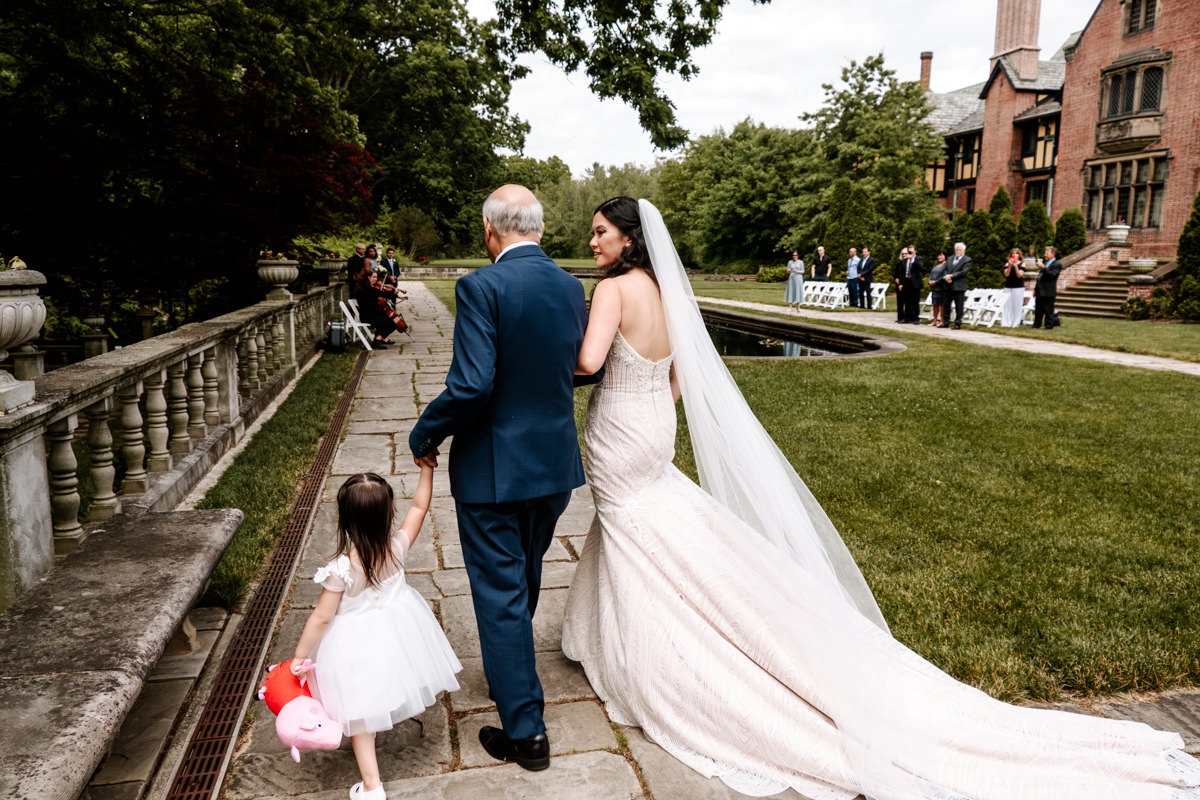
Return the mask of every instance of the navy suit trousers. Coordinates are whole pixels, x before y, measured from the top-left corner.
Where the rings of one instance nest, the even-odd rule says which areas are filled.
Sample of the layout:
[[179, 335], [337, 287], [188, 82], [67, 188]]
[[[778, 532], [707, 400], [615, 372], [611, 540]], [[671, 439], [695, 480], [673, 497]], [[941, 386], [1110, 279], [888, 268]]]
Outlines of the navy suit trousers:
[[532, 622], [539, 596], [543, 557], [553, 538], [556, 523], [570, 501], [570, 490], [538, 498], [494, 504], [456, 503], [459, 534], [470, 585], [482, 650], [484, 671], [505, 732], [511, 739], [525, 739], [545, 732], [543, 719], [544, 695], [536, 671]]

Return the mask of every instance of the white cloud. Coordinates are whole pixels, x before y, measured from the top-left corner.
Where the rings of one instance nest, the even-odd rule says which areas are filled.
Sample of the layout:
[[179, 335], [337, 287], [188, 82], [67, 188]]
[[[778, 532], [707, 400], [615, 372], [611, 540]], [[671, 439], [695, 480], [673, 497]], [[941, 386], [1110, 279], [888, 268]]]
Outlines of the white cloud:
[[[671, 77], [662, 84], [676, 105], [680, 123], [695, 136], [729, 128], [748, 116], [759, 122], [782, 127], [799, 126], [799, 114], [819, 108], [824, 98], [822, 83], [838, 83], [843, 66], [880, 51], [902, 81], [919, 78], [921, 50], [933, 51], [931, 89], [943, 92], [985, 80], [994, 44], [995, 3], [976, 0], [842, 0], [832, 5], [803, 0], [778, 0], [768, 5], [756, 5], [748, 0], [730, 0], [713, 43], [693, 56], [701, 72], [690, 82]], [[533, 73], [514, 85], [509, 107], [533, 126], [524, 152], [536, 158], [562, 157], [578, 176], [595, 161], [603, 164], [650, 163], [665, 153], [656, 152], [631, 109], [616, 101], [600, 101], [590, 93], [584, 74], [568, 76], [538, 55], [522, 59]], [[1040, 30], [1041, 57], [1049, 59], [1071, 32], [1084, 28], [1098, 0], [1051, 0], [1042, 11]], [[495, 16], [491, 0], [469, 0], [468, 9], [477, 16]]]

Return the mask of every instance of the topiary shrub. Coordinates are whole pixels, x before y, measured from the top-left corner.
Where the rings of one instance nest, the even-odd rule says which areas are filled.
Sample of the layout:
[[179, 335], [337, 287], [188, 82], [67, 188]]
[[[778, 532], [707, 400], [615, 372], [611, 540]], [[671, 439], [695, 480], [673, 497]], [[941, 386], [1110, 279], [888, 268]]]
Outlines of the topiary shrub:
[[1182, 231], [1177, 248], [1177, 260], [1175, 306], [1176, 315], [1182, 319], [1200, 321], [1200, 192], [1194, 200], [1192, 212]]
[[766, 283], [783, 282], [787, 280], [788, 276], [788, 272], [786, 267], [776, 266], [762, 268], [756, 275], [756, 281], [760, 283]]
[[1057, 250], [1058, 257], [1061, 258], [1082, 248], [1086, 245], [1086, 223], [1079, 209], [1075, 207], [1065, 209], [1058, 221], [1055, 232], [1054, 243]]
[[1039, 200], [1032, 200], [1023, 207], [1020, 213], [1017, 229], [1018, 246], [1023, 248], [1025, 255], [1029, 256], [1040, 257], [1045, 247], [1054, 244], [1054, 230], [1044, 203]]
[[1121, 304], [1120, 311], [1127, 317], [1132, 320], [1142, 320], [1146, 319], [1150, 316], [1149, 307], [1149, 303], [1141, 297], [1130, 297]]

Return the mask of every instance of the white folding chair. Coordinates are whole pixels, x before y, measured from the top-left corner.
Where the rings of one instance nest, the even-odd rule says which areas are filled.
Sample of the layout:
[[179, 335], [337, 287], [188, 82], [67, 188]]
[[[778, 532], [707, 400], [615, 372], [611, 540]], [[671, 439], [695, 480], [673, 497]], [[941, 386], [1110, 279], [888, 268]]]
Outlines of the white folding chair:
[[1001, 322], [1003, 313], [1004, 293], [1000, 290], [987, 290], [981, 299], [981, 305], [979, 313], [979, 324], [989, 328]]
[[979, 319], [982, 306], [982, 290], [976, 289], [966, 291], [964, 302], [963, 320], [966, 324], [973, 325], [977, 324]]
[[347, 301], [339, 301], [339, 305], [344, 318], [345, 323], [357, 336], [367, 350], [373, 350], [369, 339], [366, 334], [371, 332], [369, 325], [361, 322], [358, 316], [356, 301], [352, 298], [347, 305]]
[[1026, 290], [1020, 318], [1022, 324], [1032, 324], [1034, 320], [1035, 304], [1034, 291]]
[[932, 319], [932, 294], [930, 291], [921, 302], [919, 308], [919, 318], [925, 318]]
[[887, 290], [889, 285], [885, 283], [871, 283], [871, 308], [874, 310], [886, 310], [886, 304]]

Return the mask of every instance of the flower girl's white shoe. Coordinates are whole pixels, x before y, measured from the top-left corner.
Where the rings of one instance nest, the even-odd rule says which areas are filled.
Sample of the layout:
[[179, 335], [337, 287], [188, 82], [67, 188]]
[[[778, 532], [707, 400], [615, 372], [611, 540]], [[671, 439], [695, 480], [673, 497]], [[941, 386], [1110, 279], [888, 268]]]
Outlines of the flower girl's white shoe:
[[386, 793], [382, 785], [373, 790], [368, 791], [364, 790], [362, 781], [353, 785], [349, 791], [350, 800], [386, 800]]

